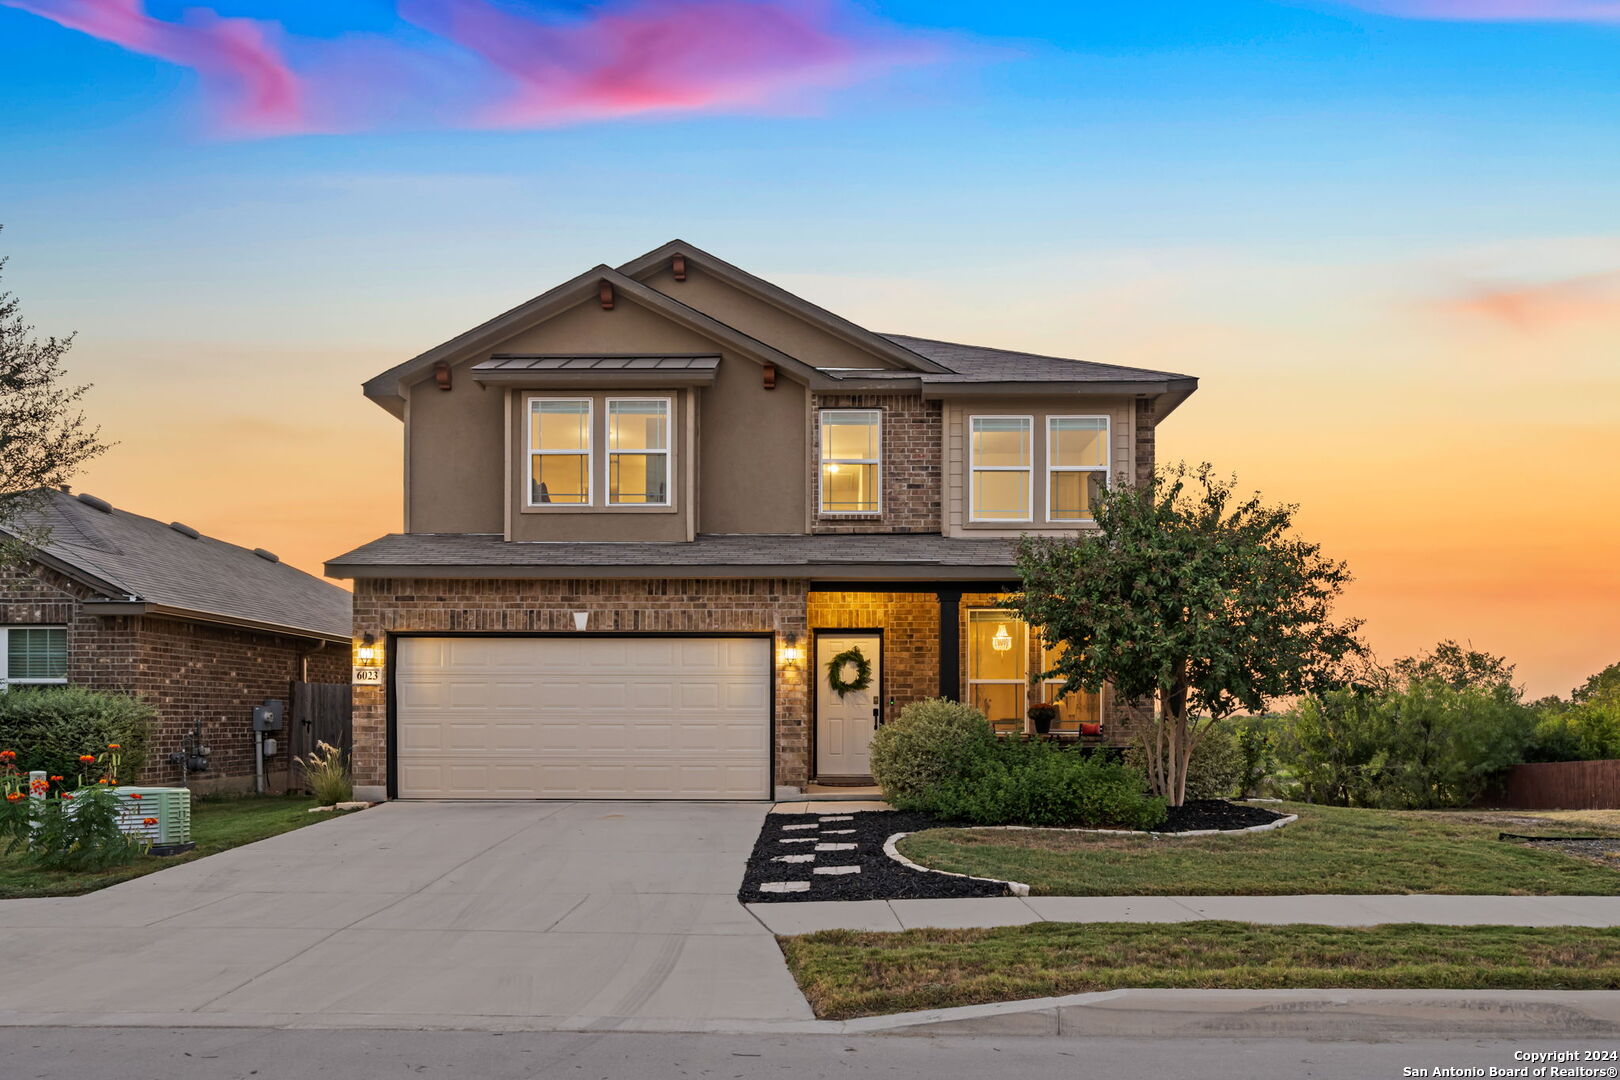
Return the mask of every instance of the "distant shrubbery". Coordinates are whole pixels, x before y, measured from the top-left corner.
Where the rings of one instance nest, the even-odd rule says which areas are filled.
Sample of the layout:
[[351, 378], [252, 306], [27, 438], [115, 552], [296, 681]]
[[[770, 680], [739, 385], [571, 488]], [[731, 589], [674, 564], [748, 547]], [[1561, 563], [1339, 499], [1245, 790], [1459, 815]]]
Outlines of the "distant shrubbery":
[[998, 740], [992, 734], [984, 715], [970, 706], [938, 699], [913, 703], [873, 737], [871, 755], [873, 776], [883, 788], [886, 800], [898, 808], [928, 812], [950, 820], [985, 825], [1008, 824], [1150, 828], [1165, 820], [1165, 800], [1148, 795], [1142, 774], [1101, 757], [1042, 741]]
[[17, 750], [16, 767], [25, 774], [34, 769], [73, 780], [83, 769], [78, 759], [89, 748], [93, 749], [116, 745], [121, 747], [123, 775], [130, 778], [139, 777], [146, 757], [149, 731], [156, 716], [155, 709], [131, 695], [100, 692], [75, 686], [40, 688], [16, 687], [0, 694], [0, 745]]

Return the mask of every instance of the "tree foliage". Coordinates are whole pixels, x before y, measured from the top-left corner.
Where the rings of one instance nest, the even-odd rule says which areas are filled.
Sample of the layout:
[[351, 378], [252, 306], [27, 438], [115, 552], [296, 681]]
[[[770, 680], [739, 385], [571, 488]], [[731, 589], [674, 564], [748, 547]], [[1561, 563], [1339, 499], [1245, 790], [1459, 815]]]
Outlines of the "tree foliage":
[[[73, 336], [38, 338], [22, 316], [19, 300], [12, 293], [0, 292], [0, 529], [9, 535], [0, 539], [0, 566], [26, 558], [29, 546], [42, 542], [45, 536], [32, 513], [47, 490], [65, 484], [83, 464], [106, 450], [99, 438], [99, 429], [91, 427], [78, 406], [88, 387], [67, 384], [62, 360], [72, 346]], [[0, 259], [0, 273], [7, 260]]]
[[1345, 679], [1345, 662], [1364, 651], [1356, 636], [1360, 621], [1337, 621], [1331, 611], [1350, 575], [1345, 564], [1324, 558], [1319, 546], [1293, 535], [1293, 505], [1267, 505], [1259, 495], [1238, 496], [1235, 481], [1218, 479], [1208, 464], [1195, 468], [1182, 465], [1156, 473], [1150, 483], [1107, 490], [1093, 507], [1097, 533], [1083, 538], [1024, 537], [1016, 557], [1024, 588], [1008, 603], [1054, 647], [1063, 646], [1054, 667], [1037, 678], [1064, 679], [1062, 692], [1097, 691], [1107, 682], [1126, 700], [1157, 698], [1160, 708], [1150, 730], [1147, 759], [1150, 782], [1174, 806], [1184, 802], [1188, 761], [1206, 729], [1236, 711], [1262, 713], [1269, 701], [1335, 685]]

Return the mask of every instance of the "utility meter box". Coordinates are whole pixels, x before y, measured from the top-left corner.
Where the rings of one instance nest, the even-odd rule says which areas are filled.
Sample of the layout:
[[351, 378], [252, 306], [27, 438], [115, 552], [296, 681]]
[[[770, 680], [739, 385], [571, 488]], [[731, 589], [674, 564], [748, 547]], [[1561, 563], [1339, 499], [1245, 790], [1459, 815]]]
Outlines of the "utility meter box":
[[258, 732], [269, 732], [280, 731], [283, 726], [283, 701], [271, 699], [253, 709], [253, 731]]

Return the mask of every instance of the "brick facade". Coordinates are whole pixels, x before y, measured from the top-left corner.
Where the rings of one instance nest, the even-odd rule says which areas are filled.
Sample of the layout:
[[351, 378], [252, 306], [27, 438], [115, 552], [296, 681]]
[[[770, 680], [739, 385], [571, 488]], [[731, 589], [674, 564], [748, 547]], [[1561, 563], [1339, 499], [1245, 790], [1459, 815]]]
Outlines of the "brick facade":
[[1135, 482], [1139, 485], [1145, 485], [1151, 480], [1156, 463], [1156, 441], [1157, 401], [1151, 398], [1141, 398], [1136, 400], [1134, 453], [1135, 471]]
[[[943, 410], [940, 403], [924, 401], [919, 395], [881, 394], [845, 395], [811, 395], [811, 449], [808, 466], [811, 531], [816, 534], [865, 533], [937, 533], [942, 531]], [[853, 408], [879, 409], [882, 413], [882, 515], [822, 517], [819, 513], [820, 409]]]
[[811, 630], [860, 629], [883, 629], [882, 680], [884, 718], [891, 721], [908, 702], [939, 696], [939, 608], [935, 593], [891, 593], [869, 592], [848, 593], [812, 592], [808, 598], [808, 620]]
[[200, 718], [212, 753], [209, 771], [191, 775], [193, 785], [204, 789], [250, 787], [255, 768], [250, 709], [268, 698], [288, 699], [292, 681], [348, 683], [350, 658], [346, 648], [332, 643], [317, 649], [315, 641], [245, 629], [146, 616], [97, 616], [85, 614], [82, 604], [94, 596], [89, 588], [46, 567], [0, 571], [0, 625], [62, 625], [67, 627], [68, 683], [106, 692], [133, 694], [155, 707], [159, 718], [149, 737], [147, 762], [138, 780], [151, 783], [178, 784], [180, 772], [165, 759], [182, 745]]

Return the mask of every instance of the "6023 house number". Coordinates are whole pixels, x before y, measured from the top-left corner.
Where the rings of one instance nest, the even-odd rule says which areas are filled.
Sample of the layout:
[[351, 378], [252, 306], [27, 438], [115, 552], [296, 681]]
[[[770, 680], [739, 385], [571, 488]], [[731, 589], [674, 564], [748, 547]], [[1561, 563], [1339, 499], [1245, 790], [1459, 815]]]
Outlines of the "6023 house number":
[[352, 683], [359, 685], [380, 685], [383, 681], [383, 671], [382, 667], [364, 666], [355, 666], [352, 672]]

